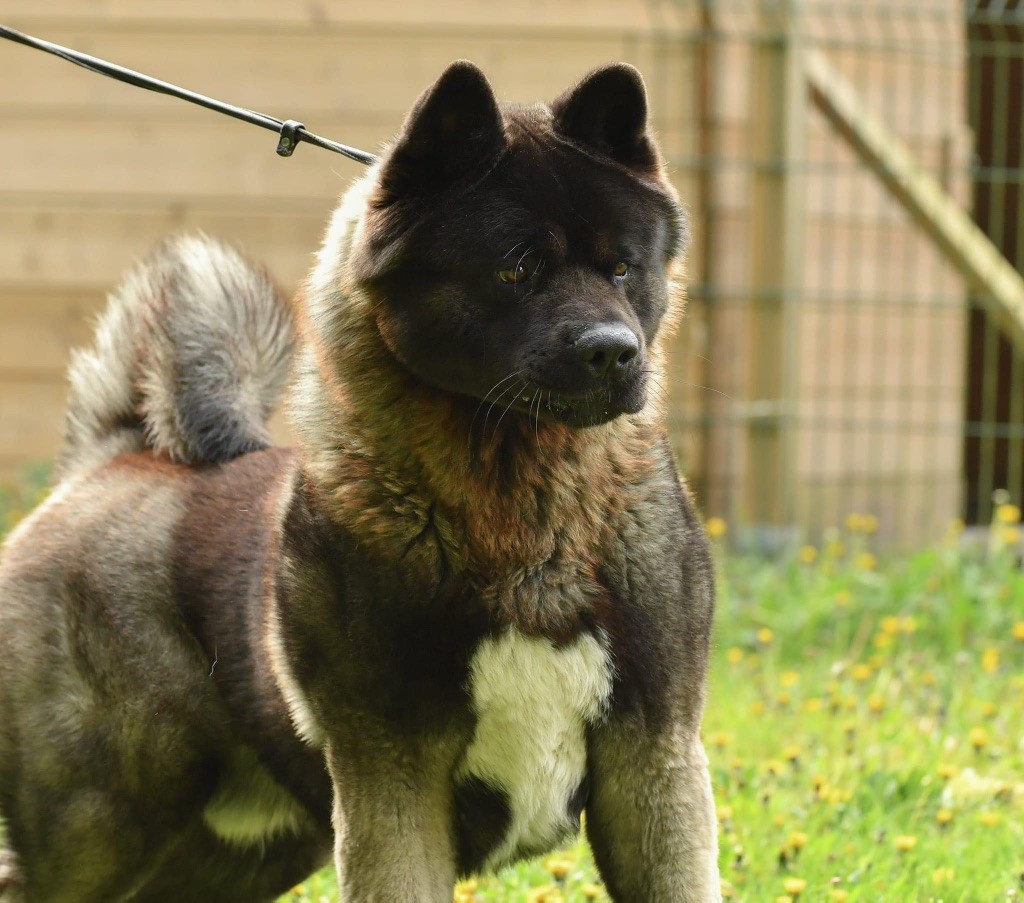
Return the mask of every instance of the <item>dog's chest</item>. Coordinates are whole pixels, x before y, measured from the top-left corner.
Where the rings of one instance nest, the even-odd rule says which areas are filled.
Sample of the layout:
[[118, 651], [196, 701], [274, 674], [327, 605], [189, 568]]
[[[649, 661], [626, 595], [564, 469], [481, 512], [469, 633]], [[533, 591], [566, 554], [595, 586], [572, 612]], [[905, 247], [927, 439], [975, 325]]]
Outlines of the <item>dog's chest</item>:
[[470, 867], [495, 868], [520, 857], [549, 850], [578, 827], [587, 774], [586, 728], [602, 717], [611, 692], [612, 671], [606, 646], [591, 634], [582, 634], [561, 647], [542, 637], [527, 636], [513, 629], [482, 641], [470, 660], [469, 687], [476, 723], [474, 735], [456, 775], [461, 831], [469, 835], [463, 841], [463, 858]]

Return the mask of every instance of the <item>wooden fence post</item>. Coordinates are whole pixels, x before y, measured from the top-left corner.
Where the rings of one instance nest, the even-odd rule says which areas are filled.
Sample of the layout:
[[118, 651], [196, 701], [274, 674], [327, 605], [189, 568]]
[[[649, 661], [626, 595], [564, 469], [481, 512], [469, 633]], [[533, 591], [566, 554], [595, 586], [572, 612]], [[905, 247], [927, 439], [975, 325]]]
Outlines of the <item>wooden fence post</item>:
[[799, 168], [805, 159], [806, 85], [802, 61], [801, 0], [759, 0], [759, 29], [753, 49], [751, 109], [751, 149], [753, 161], [750, 207], [750, 238], [751, 292], [747, 404], [742, 412], [746, 422], [746, 463], [744, 503], [748, 525], [760, 534], [760, 543], [778, 546], [789, 538], [789, 528], [794, 522], [796, 385], [798, 310], [802, 285], [803, 174]]

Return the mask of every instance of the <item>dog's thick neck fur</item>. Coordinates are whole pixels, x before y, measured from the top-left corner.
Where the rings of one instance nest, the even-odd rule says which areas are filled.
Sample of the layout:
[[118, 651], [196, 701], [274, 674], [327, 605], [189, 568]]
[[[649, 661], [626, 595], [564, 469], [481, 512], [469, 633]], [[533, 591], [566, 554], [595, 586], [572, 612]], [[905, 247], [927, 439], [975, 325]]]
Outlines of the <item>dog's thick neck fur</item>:
[[[494, 407], [438, 390], [413, 377], [392, 355], [378, 331], [373, 300], [355, 285], [349, 262], [362, 236], [367, 199], [377, 177], [373, 170], [351, 189], [332, 220], [316, 267], [298, 300], [301, 344], [290, 408], [307, 474], [331, 519], [352, 532], [363, 547], [388, 555], [396, 548], [432, 547], [428, 566], [437, 572], [456, 571], [476, 583], [490, 583], [496, 575], [524, 574], [562, 555], [593, 561], [609, 525], [623, 508], [630, 484], [640, 483], [655, 464], [664, 423], [662, 349], [652, 349], [651, 400], [641, 413], [583, 430], [512, 414], [502, 418], [505, 403]], [[662, 335], [672, 332], [672, 322], [663, 327]]]

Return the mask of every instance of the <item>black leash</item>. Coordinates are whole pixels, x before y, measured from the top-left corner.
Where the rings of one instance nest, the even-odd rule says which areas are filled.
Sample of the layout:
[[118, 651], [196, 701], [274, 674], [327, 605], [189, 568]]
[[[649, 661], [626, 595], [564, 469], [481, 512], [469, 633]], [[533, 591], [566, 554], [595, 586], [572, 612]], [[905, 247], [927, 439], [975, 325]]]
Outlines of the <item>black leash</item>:
[[55, 55], [89, 70], [141, 88], [175, 97], [275, 132], [279, 135], [277, 154], [286, 157], [291, 156], [298, 144], [304, 142], [338, 153], [363, 164], [372, 164], [378, 159], [374, 154], [329, 140], [306, 130], [303, 124], [294, 120], [283, 121], [267, 115], [219, 101], [89, 55], [43, 40], [25, 34], [0, 24], [0, 37]]

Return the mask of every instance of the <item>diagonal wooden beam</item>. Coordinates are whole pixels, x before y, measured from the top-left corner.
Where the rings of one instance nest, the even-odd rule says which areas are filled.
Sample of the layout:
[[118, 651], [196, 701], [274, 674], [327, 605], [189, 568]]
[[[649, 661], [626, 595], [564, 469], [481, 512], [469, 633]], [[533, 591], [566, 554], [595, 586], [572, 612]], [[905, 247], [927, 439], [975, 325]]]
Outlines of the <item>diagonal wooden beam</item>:
[[978, 293], [979, 299], [1004, 333], [1018, 349], [1024, 349], [1024, 279], [954, 198], [918, 163], [909, 149], [861, 101], [852, 85], [837, 72], [820, 51], [807, 51], [804, 56], [804, 70], [813, 102], [934, 242], [948, 261], [961, 272]]

